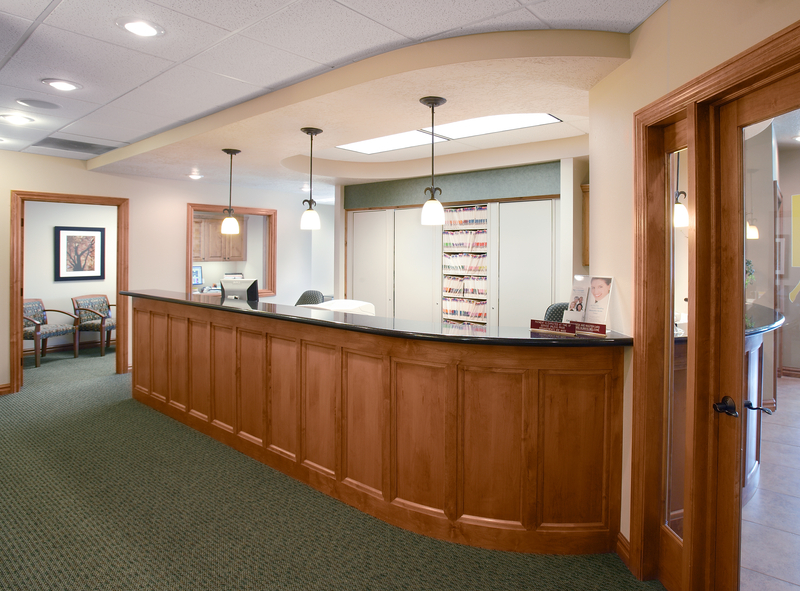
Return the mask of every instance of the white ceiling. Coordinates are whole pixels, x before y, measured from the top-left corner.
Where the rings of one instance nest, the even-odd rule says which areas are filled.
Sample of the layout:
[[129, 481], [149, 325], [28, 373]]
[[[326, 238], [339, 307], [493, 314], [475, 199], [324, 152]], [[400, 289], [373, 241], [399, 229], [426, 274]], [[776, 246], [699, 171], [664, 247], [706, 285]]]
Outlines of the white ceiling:
[[[426, 41], [494, 31], [569, 29], [630, 33], [666, 0], [226, 0], [0, 0], [0, 114], [21, 114], [35, 119], [29, 126], [16, 126], [0, 121], [0, 149], [89, 160], [94, 154], [35, 146], [43, 139], [54, 138], [119, 148], [363, 59]], [[460, 149], [470, 150], [584, 134], [588, 132], [588, 100], [580, 94], [581, 107], [562, 108], [538, 101], [566, 122], [558, 129], [541, 130], [530, 136], [515, 131], [482, 140], [464, 140]], [[138, 17], [157, 23], [167, 31], [162, 37], [138, 38], [114, 24], [119, 17]], [[174, 163], [174, 170], [148, 171], [145, 161], [116, 165], [115, 172], [185, 177], [185, 166]], [[569, 86], [568, 71], [543, 77], [542, 92], [567, 97], [571, 94], [557, 91]], [[498, 82], [473, 69], [474, 81], [456, 80], [449, 95], [447, 83], [440, 92], [449, 99], [465, 82], [491, 89]], [[209, 143], [204, 153], [195, 143], [195, 165], [211, 164], [212, 159], [226, 160], [216, 153], [224, 146]], [[82, 84], [82, 88], [65, 94], [41, 83], [42, 78], [62, 78]], [[338, 134], [348, 142], [370, 138], [364, 126], [347, 126], [347, 117], [339, 117], [337, 123], [352, 130]], [[305, 152], [307, 138], [303, 137], [277, 156], [279, 161]], [[32, 99], [54, 103], [58, 107], [47, 109], [19, 105], [17, 99]], [[320, 157], [332, 156], [333, 145], [320, 141]], [[411, 128], [424, 127], [425, 107], [415, 104], [421, 122]], [[350, 105], [351, 118], [365, 116], [359, 105]], [[411, 152], [377, 159], [422, 157]], [[494, 112], [516, 112], [510, 107], [493, 107]], [[603, 63], [596, 72], [606, 75], [609, 65]], [[236, 137], [227, 132], [220, 135], [236, 144]], [[468, 118], [453, 111], [449, 120]], [[584, 65], [573, 71], [586, 77]], [[476, 116], [490, 112], [472, 109]], [[529, 76], [531, 64], [523, 64]], [[588, 75], [592, 85], [598, 76]], [[210, 143], [221, 137], [206, 137]]]

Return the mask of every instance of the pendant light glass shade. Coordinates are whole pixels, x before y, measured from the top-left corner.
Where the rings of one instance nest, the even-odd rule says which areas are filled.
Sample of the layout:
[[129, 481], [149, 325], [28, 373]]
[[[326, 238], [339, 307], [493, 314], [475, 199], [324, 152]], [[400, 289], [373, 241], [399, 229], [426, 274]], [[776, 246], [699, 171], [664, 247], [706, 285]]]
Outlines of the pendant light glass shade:
[[676, 202], [673, 209], [673, 223], [674, 227], [679, 228], [688, 227], [689, 223], [689, 215], [688, 210], [685, 205], [680, 203]]
[[320, 218], [317, 212], [313, 210], [313, 206], [317, 204], [313, 197], [313, 137], [322, 133], [322, 129], [310, 127], [305, 127], [300, 130], [310, 136], [309, 180], [308, 185], [309, 198], [301, 202], [308, 205], [308, 209], [303, 212], [300, 222], [300, 230], [318, 230], [321, 226]]
[[746, 239], [751, 240], [755, 240], [759, 239], [759, 232], [757, 226], [753, 225], [746, 221]]
[[303, 230], [316, 230], [320, 229], [321, 225], [320, 218], [317, 212], [310, 207], [302, 213], [300, 223], [300, 228]]
[[239, 234], [240, 230], [238, 222], [234, 217], [228, 217], [224, 218], [221, 227], [221, 234]]
[[430, 197], [423, 206], [421, 217], [421, 224], [443, 226], [445, 221], [444, 210], [442, 204], [436, 199], [436, 195], [442, 193], [441, 189], [435, 186], [434, 165], [434, 145], [435, 141], [434, 128], [434, 121], [435, 107], [440, 106], [447, 101], [443, 97], [428, 96], [420, 99], [421, 103], [427, 106], [431, 109], [431, 186], [425, 189], [425, 194], [429, 193]]
[[439, 201], [432, 197], [427, 201], [425, 203], [422, 209], [421, 218], [421, 225], [444, 225], [445, 219], [444, 209], [442, 205]]
[[222, 210], [226, 215], [226, 216], [221, 225], [221, 234], [239, 234], [240, 230], [238, 221], [233, 216], [234, 211], [231, 204], [232, 194], [232, 174], [233, 156], [241, 152], [237, 149], [222, 149], [223, 152], [230, 155], [230, 173], [229, 196], [229, 207]]

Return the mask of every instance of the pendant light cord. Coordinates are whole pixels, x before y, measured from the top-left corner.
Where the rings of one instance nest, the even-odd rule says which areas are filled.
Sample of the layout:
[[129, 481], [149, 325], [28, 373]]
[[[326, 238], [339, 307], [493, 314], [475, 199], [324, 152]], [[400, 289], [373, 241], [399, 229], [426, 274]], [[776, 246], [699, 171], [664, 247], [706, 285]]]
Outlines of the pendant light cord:
[[233, 158], [234, 154], [232, 152], [230, 155], [230, 166], [229, 189], [229, 206], [228, 211], [231, 216], [233, 212], [232, 207], [232, 172]]
[[434, 144], [435, 140], [434, 129], [434, 112], [435, 108], [433, 104], [431, 104], [431, 138], [432, 136], [431, 145], [431, 195], [433, 198], [433, 191], [435, 186], [434, 173]]

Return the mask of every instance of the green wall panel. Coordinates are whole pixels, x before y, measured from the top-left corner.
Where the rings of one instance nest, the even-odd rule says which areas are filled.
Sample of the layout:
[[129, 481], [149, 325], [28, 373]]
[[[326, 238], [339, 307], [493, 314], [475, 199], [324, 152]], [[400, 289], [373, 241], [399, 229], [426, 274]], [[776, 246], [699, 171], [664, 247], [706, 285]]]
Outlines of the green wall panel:
[[[436, 184], [442, 191], [442, 195], [438, 197], [442, 203], [480, 200], [555, 195], [560, 194], [560, 161], [507, 168], [486, 170], [436, 176]], [[422, 205], [428, 197], [424, 189], [430, 186], [430, 177], [416, 178], [346, 186], [344, 192], [344, 209], [377, 208], [416, 205]]]

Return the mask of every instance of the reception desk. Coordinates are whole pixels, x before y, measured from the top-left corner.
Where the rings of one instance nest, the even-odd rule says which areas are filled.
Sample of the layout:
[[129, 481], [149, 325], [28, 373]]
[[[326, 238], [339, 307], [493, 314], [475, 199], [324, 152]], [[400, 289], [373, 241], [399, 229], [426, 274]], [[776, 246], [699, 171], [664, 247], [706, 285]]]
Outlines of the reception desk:
[[525, 552], [573, 554], [609, 552], [616, 548], [620, 514], [623, 348], [632, 344], [631, 338], [613, 333], [606, 338], [532, 334], [525, 328], [496, 328], [481, 336], [448, 335], [437, 325], [268, 304], [221, 306], [219, 297], [147, 290], [121, 293], [133, 298], [133, 398], [343, 502], [396, 526], [444, 540], [490, 548]]

